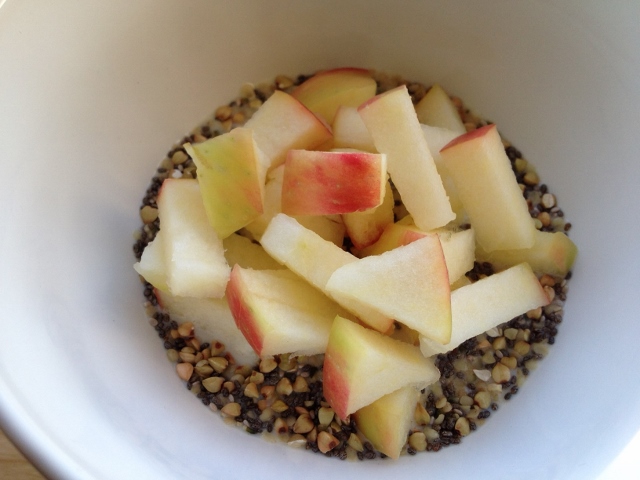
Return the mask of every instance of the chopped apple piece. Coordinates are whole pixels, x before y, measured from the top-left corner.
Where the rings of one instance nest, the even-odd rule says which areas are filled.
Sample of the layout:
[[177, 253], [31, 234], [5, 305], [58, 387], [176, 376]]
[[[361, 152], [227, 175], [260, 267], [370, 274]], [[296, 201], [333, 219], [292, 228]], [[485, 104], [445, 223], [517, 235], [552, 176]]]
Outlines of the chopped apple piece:
[[354, 417], [355, 422], [360, 431], [364, 434], [376, 449], [393, 459], [398, 459], [407, 439], [407, 435], [413, 422], [414, 414], [420, 393], [414, 386], [406, 386], [386, 395], [355, 412]]
[[332, 141], [332, 134], [329, 127], [296, 99], [281, 91], [275, 91], [272, 95], [254, 114], [244, 127], [252, 129], [255, 141], [258, 146], [266, 156], [268, 169], [277, 167], [284, 162], [288, 151], [292, 149], [312, 149]]
[[420, 336], [420, 347], [423, 354], [429, 356], [450, 351], [468, 339], [480, 334], [532, 309], [549, 304], [549, 299], [529, 265], [522, 263], [504, 271], [482, 279], [470, 285], [461, 287], [451, 293], [452, 323], [452, 332], [450, 341], [446, 344], [439, 344], [424, 336]]
[[328, 152], [301, 150], [290, 150], [285, 163], [282, 193], [282, 212], [289, 215], [324, 215], [360, 212], [375, 208], [383, 202], [386, 180], [386, 155], [354, 151]]
[[164, 252], [167, 269], [167, 284], [172, 295], [202, 298], [222, 298], [231, 272], [225, 259], [222, 241], [210, 224], [206, 213], [198, 181], [194, 179], [166, 179], [163, 183], [157, 198], [159, 216], [163, 233]]
[[362, 249], [372, 244], [378, 240], [386, 226], [393, 223], [394, 216], [393, 211], [394, 203], [393, 194], [389, 182], [386, 181], [384, 199], [381, 205], [371, 211], [342, 214], [342, 218], [348, 235], [356, 249]]
[[357, 108], [341, 106], [336, 113], [332, 126], [335, 148], [352, 148], [364, 151], [376, 153], [376, 149], [371, 136], [357, 110]]
[[169, 288], [166, 282], [166, 261], [164, 253], [164, 244], [162, 231], [158, 231], [153, 241], [146, 246], [142, 254], [140, 261], [134, 264], [134, 268], [137, 273], [142, 276], [145, 280], [156, 288], [163, 291], [168, 291]]
[[[272, 218], [277, 214], [282, 212], [281, 202], [283, 178], [284, 174], [284, 164], [272, 170], [268, 175], [265, 191], [264, 213], [258, 218], [245, 227], [248, 232], [253, 236], [253, 238], [259, 241]], [[306, 215], [294, 216], [302, 225], [318, 234], [324, 239], [342, 247], [346, 230], [343, 222], [339, 215], [324, 216]]]
[[451, 318], [450, 287], [446, 264], [440, 240], [437, 234], [427, 234], [421, 239], [377, 256], [367, 257], [339, 268], [332, 274], [326, 286], [327, 291], [332, 295], [338, 294], [358, 301], [401, 323], [442, 344], [448, 343], [451, 335]]
[[347, 310], [356, 315], [359, 319], [378, 331], [385, 332], [392, 326], [393, 320], [374, 309], [354, 299], [343, 296], [340, 292], [329, 294], [326, 288], [327, 281], [338, 268], [358, 260], [357, 258], [334, 244], [323, 239], [315, 233], [304, 227], [294, 219], [283, 214], [278, 214], [273, 219], [264, 234], [261, 243], [265, 250], [275, 259], [286, 266], [323, 292], [331, 297]]
[[452, 210], [456, 215], [455, 221], [460, 224], [464, 222], [466, 215], [457, 191], [454, 180], [448, 171], [444, 162], [440, 154], [441, 149], [460, 135], [458, 133], [448, 129], [421, 124], [422, 129], [430, 151], [434, 159], [435, 164], [450, 202]]
[[547, 274], [559, 277], [564, 277], [572, 267], [578, 252], [576, 245], [563, 232], [544, 232], [536, 230], [534, 244], [531, 248], [515, 250], [499, 250], [487, 253], [479, 245], [476, 250], [477, 261], [490, 262], [497, 269], [503, 269], [524, 262], [528, 263], [536, 274]]
[[323, 370], [323, 392], [326, 399], [339, 417], [344, 420], [348, 415], [375, 401], [385, 395], [405, 386], [415, 386], [421, 389], [439, 379], [440, 373], [431, 360], [424, 357], [417, 347], [395, 340], [375, 331], [367, 329], [338, 315], [333, 322], [325, 355]]
[[407, 209], [420, 229], [427, 231], [447, 224], [455, 218], [439, 175], [420, 126], [407, 88], [403, 85], [377, 96], [361, 105], [358, 110], [374, 141], [377, 151], [387, 155], [388, 168], [391, 178], [399, 192]]
[[289, 270], [260, 270], [244, 269], [237, 264], [232, 271], [226, 294], [230, 309], [237, 326], [258, 355], [263, 356], [290, 353], [302, 355], [311, 355], [323, 353], [326, 348], [332, 323], [337, 314], [348, 314], [333, 301]]
[[156, 291], [156, 296], [161, 307], [170, 315], [171, 319], [179, 323], [190, 322], [194, 324], [196, 336], [204, 341], [218, 341], [225, 345], [226, 350], [237, 364], [252, 366], [257, 363], [258, 357], [236, 325], [228, 305], [226, 298], [217, 299], [205, 298], [177, 297], [166, 292]]
[[197, 166], [197, 177], [202, 194], [206, 212], [211, 224], [221, 238], [225, 238], [260, 216], [263, 211], [264, 187], [266, 171], [264, 155], [257, 148], [253, 138], [252, 131], [246, 128], [235, 128], [229, 132], [193, 145], [187, 143], [183, 146]]
[[441, 155], [449, 172], [453, 178], [463, 205], [475, 230], [477, 242], [488, 252], [499, 250], [529, 248], [533, 246], [535, 238], [535, 230], [534, 222], [529, 213], [527, 203], [519, 187], [499, 134], [495, 125], [487, 125], [455, 139], [441, 150]]
[[280, 269], [284, 268], [270, 256], [266, 252], [261, 246], [248, 238], [234, 233], [223, 240], [223, 246], [225, 250], [225, 257], [230, 268], [237, 264], [244, 268], [250, 268], [258, 270]]
[[455, 132], [459, 135], [466, 133], [466, 129], [455, 106], [449, 96], [438, 84], [434, 84], [427, 93], [418, 103], [415, 108], [420, 123], [438, 127], [446, 128]]
[[377, 86], [369, 71], [365, 69], [355, 68], [339, 68], [317, 73], [294, 89], [292, 96], [297, 99], [310, 110], [321, 117], [330, 124], [333, 122], [336, 112], [340, 106], [356, 107], [375, 95]]
[[[439, 235], [449, 275], [449, 280], [452, 284], [467, 272], [473, 268], [475, 257], [475, 238], [473, 229], [457, 231], [445, 229], [437, 229], [431, 232]], [[362, 258], [373, 255], [378, 255], [402, 246], [407, 245], [426, 236], [428, 232], [422, 232], [409, 222], [398, 222], [387, 226], [377, 242], [359, 252]]]

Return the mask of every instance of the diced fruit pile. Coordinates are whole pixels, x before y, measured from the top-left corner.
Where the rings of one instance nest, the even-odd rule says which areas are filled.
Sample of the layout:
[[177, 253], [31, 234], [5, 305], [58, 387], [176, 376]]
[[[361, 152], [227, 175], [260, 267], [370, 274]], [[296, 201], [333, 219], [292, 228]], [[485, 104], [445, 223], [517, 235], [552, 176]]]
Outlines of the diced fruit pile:
[[[179, 178], [167, 178], [158, 186], [157, 207], [160, 228], [133, 268], [155, 289], [154, 294], [163, 309], [189, 327], [186, 335], [205, 335], [225, 345], [227, 356], [203, 358], [179, 363], [178, 374], [190, 383], [192, 375], [211, 370], [222, 374], [230, 363], [251, 367], [282, 355], [289, 359], [322, 355], [322, 406], [341, 425], [354, 424], [376, 449], [392, 459], [425, 440], [410, 428], [430, 415], [418, 401], [420, 392], [439, 381], [438, 358], [480, 334], [551, 303], [548, 278], [562, 280], [571, 269], [577, 249], [564, 233], [541, 229], [533, 217], [495, 124], [465, 126], [456, 105], [440, 86], [434, 85], [416, 104], [405, 84], [383, 91], [369, 70], [345, 68], [318, 73], [288, 92], [276, 89], [244, 124], [208, 138], [193, 138], [174, 154], [173, 165], [191, 160], [197, 168]], [[315, 445], [324, 453], [345, 442], [329, 427], [314, 431]], [[203, 379], [206, 390], [222, 389], [222, 376]], [[497, 271], [494, 275], [477, 275], [477, 268], [490, 262]], [[245, 395], [266, 402], [266, 394], [245, 386]], [[238, 418], [243, 406], [221, 408], [226, 415]], [[462, 416], [456, 430], [469, 432], [468, 420]]]

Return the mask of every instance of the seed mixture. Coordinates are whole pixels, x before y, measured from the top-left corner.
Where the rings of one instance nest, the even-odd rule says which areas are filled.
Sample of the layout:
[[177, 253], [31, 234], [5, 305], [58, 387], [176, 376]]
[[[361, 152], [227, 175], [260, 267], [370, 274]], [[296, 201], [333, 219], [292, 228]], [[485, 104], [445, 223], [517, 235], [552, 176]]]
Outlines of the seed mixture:
[[[294, 357], [287, 355], [265, 358], [257, 365], [236, 365], [222, 343], [212, 339], [197, 338], [190, 322], [179, 324], [160, 308], [151, 285], [143, 280], [146, 312], [150, 323], [162, 340], [169, 360], [176, 364], [176, 372], [189, 389], [203, 404], [249, 433], [273, 436], [287, 444], [342, 459], [366, 459], [385, 458], [359, 432], [353, 420], [341, 421], [323, 399], [322, 380], [323, 355]], [[528, 312], [465, 342], [449, 353], [437, 355], [435, 363], [441, 373], [440, 381], [423, 390], [403, 452], [412, 455], [422, 451], [438, 451], [442, 448], [459, 442], [484, 423], [500, 405], [518, 393], [525, 380], [554, 343], [562, 320], [570, 271], [563, 280], [545, 274], [540, 280], [552, 303]], [[242, 85], [238, 98], [214, 110], [214, 115], [172, 147], [158, 167], [144, 196], [140, 212], [143, 225], [135, 234], [134, 253], [138, 261], [146, 245], [153, 240], [160, 227], [156, 199], [165, 178], [196, 178], [196, 167], [182, 147], [185, 142], [198, 143], [242, 125], [276, 89], [288, 92], [310, 77], [302, 75], [294, 79], [280, 74], [272, 83]], [[546, 232], [569, 231], [571, 227], [557, 203], [556, 198], [540, 180], [534, 168], [512, 144], [504, 142], [506, 151], [538, 229]], [[415, 105], [426, 94], [428, 87], [421, 83], [407, 81], [398, 76], [374, 73], [380, 93], [405, 83]], [[452, 97], [467, 130], [472, 130], [491, 123], [471, 113], [459, 98]], [[472, 281], [494, 274], [492, 264], [476, 262], [474, 268], [465, 275]], [[394, 210], [396, 222], [407, 212], [398, 200]]]

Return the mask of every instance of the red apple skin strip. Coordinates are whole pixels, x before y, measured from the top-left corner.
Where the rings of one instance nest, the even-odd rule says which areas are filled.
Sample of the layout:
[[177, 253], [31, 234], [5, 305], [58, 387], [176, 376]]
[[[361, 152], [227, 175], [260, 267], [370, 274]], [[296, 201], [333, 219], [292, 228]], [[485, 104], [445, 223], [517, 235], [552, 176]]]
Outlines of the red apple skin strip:
[[327, 152], [300, 150], [292, 150], [288, 154], [285, 164], [282, 192], [282, 212], [288, 215], [321, 215], [342, 214], [366, 211], [377, 207], [383, 202], [386, 182], [386, 159], [384, 155], [361, 152]]

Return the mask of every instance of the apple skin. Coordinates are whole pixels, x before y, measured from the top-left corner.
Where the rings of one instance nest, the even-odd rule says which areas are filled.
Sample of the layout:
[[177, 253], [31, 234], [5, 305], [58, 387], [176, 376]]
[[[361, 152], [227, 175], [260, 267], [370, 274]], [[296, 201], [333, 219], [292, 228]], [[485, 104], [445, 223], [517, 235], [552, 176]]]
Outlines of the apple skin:
[[431, 359], [425, 358], [417, 347], [401, 342], [337, 316], [333, 322], [323, 364], [323, 391], [325, 398], [340, 418], [344, 420], [347, 416], [387, 394], [403, 387], [411, 385], [422, 388], [438, 380], [440, 373]]
[[235, 265], [231, 272], [230, 282], [227, 284], [226, 295], [227, 301], [238, 328], [242, 333], [257, 355], [261, 355], [264, 343], [263, 330], [250, 305], [245, 299], [245, 293], [240, 270]]
[[456, 138], [439, 151], [443, 162], [452, 178], [463, 206], [475, 231], [477, 241], [485, 251], [531, 248], [534, 243], [536, 230], [528, 209], [527, 203], [518, 184], [497, 129], [495, 125], [488, 125]]
[[363, 433], [376, 449], [393, 459], [398, 459], [407, 439], [407, 435], [410, 429], [414, 416], [415, 409], [419, 398], [419, 392], [415, 387], [407, 386], [384, 396], [354, 413], [353, 417], [358, 428]]
[[334, 69], [320, 72], [311, 77], [293, 90], [292, 96], [297, 99], [314, 113], [324, 119], [327, 123], [331, 124], [335, 118], [336, 112], [341, 106], [356, 107], [376, 94], [376, 83], [368, 70], [359, 68], [347, 68]]
[[348, 316], [352, 318], [349, 313], [321, 292], [289, 270], [261, 270], [245, 269], [235, 264], [226, 292], [229, 307], [238, 328], [259, 356], [283, 354], [312, 355], [323, 353], [326, 348], [332, 323], [336, 315]]
[[[263, 234], [272, 218], [277, 214], [282, 212], [281, 202], [282, 192], [282, 186], [284, 175], [284, 163], [268, 173], [265, 188], [264, 211], [262, 215], [245, 227], [255, 240], [260, 241]], [[296, 220], [305, 227], [315, 232], [324, 239], [333, 243], [340, 247], [342, 246], [345, 234], [345, 226], [339, 215], [324, 216], [312, 215], [304, 215], [300, 216], [295, 216]]]
[[302, 150], [291, 150], [288, 154], [285, 164], [282, 191], [282, 212], [288, 215], [323, 215], [340, 214], [366, 211], [377, 207], [383, 202], [386, 180], [386, 155], [353, 151], [325, 152]]

